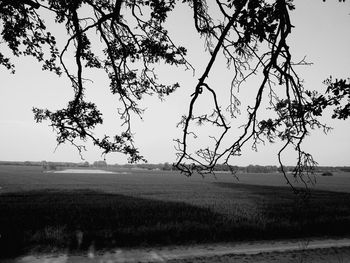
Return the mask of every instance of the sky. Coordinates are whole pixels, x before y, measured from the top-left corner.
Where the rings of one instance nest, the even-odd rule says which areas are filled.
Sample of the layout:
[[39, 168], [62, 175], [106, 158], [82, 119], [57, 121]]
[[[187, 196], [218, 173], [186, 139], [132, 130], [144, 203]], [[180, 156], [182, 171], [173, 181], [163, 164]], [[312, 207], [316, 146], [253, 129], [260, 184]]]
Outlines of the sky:
[[[67, 161], [78, 162], [82, 161], [76, 149], [67, 143], [56, 148], [55, 134], [47, 123], [36, 124], [31, 110], [34, 106], [39, 108], [60, 109], [74, 96], [69, 83], [64, 77], [59, 78], [50, 72], [41, 72], [41, 66], [31, 58], [23, 57], [14, 60], [17, 74], [13, 75], [0, 67], [0, 160], [11, 161]], [[170, 15], [167, 24], [170, 34], [177, 44], [185, 46], [188, 50], [187, 60], [195, 67], [195, 72], [183, 68], [165, 67], [160, 65], [157, 69], [160, 80], [170, 83], [179, 82], [181, 88], [162, 102], [155, 97], [148, 97], [142, 103], [146, 110], [142, 120], [134, 118], [132, 128], [135, 135], [135, 143], [149, 163], [176, 162], [173, 139], [180, 138], [182, 129], [176, 128], [181, 116], [188, 112], [188, 106], [197, 81], [209, 59], [209, 55], [204, 50], [204, 42], [194, 30], [191, 10], [181, 5]], [[291, 12], [291, 21], [294, 26], [289, 42], [295, 62], [304, 57], [314, 65], [298, 68], [299, 75], [305, 80], [305, 86], [309, 89], [324, 91], [325, 86], [321, 83], [330, 75], [337, 77], [349, 77], [350, 61], [350, 36], [349, 32], [350, 20], [350, 0], [342, 4], [337, 1], [295, 0], [296, 10]], [[304, 147], [311, 152], [318, 163], [325, 166], [343, 166], [350, 165], [350, 120], [341, 121], [332, 120], [328, 114], [321, 119], [334, 128], [327, 136], [320, 131], [312, 132], [305, 142]], [[116, 116], [118, 99], [109, 94], [107, 81], [100, 72], [92, 75], [94, 82], [88, 86], [87, 96], [99, 105], [105, 117], [105, 125], [97, 129], [96, 133], [114, 134], [120, 132], [120, 122]], [[257, 164], [262, 165], [274, 165], [278, 164], [277, 155], [280, 144], [259, 145], [258, 152], [252, 151], [249, 146], [243, 151], [243, 155], [234, 160], [235, 165]], [[227, 101], [227, 92], [233, 73], [227, 70], [223, 58], [218, 58], [207, 82], [218, 92], [219, 99], [224, 106]], [[88, 151], [83, 154], [85, 160], [91, 162], [102, 159], [100, 150], [87, 142]], [[111, 154], [106, 156], [107, 163], [126, 163], [126, 157], [120, 154]], [[284, 157], [286, 164], [294, 165], [294, 155], [287, 153]], [[249, 98], [253, 91], [248, 88], [240, 91], [241, 98]], [[210, 140], [204, 135], [199, 143], [206, 144]], [[201, 102], [204, 107], [207, 101]]]

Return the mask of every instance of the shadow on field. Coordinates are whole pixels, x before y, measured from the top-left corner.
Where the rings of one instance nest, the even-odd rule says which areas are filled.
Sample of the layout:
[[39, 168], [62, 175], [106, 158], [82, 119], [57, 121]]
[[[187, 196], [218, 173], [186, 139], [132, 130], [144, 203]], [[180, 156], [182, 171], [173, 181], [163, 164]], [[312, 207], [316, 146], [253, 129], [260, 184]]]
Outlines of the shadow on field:
[[87, 190], [61, 191], [51, 190], [33, 191], [4, 194], [0, 196], [0, 256], [16, 255], [27, 252], [31, 249], [42, 250], [57, 248], [74, 250], [87, 249], [92, 246], [96, 248], [107, 248], [119, 246], [125, 246], [169, 244], [215, 240], [217, 230], [221, 228], [223, 221], [223, 217], [207, 208], [201, 208], [178, 202], [167, 202]]

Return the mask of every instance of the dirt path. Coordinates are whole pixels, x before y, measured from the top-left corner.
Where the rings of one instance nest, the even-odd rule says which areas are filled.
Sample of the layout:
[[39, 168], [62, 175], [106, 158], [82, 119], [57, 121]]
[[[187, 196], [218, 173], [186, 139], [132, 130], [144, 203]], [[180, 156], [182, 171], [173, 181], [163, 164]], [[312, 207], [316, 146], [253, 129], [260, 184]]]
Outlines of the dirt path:
[[[52, 263], [81, 263], [85, 262], [114, 263], [151, 262], [176, 262], [180, 263], [191, 262], [199, 263], [214, 262], [247, 262], [245, 263], [255, 262], [333, 262], [337, 263], [350, 262], [350, 239], [326, 239], [324, 240], [314, 240], [310, 241], [306, 240], [273, 241], [263, 242], [237, 243], [208, 244], [206, 245], [181, 246], [152, 248], [136, 249], [118, 249], [101, 254], [91, 251], [84, 255], [76, 255], [67, 253], [55, 254], [44, 254], [24, 256], [16, 259], [6, 260], [3, 263], [35, 263], [39, 262]], [[308, 257], [308, 261], [303, 260]]]

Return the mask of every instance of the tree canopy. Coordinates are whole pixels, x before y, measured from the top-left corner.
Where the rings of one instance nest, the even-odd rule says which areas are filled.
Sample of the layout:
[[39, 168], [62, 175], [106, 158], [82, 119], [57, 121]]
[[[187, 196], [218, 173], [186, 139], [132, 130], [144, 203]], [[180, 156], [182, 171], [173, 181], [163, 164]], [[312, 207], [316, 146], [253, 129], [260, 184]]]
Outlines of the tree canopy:
[[[283, 141], [283, 145], [278, 153], [278, 158], [283, 171], [282, 153], [290, 146], [299, 154], [294, 175], [301, 178], [310, 173], [316, 163], [311, 154], [303, 150], [302, 142], [312, 129], [320, 128], [327, 132], [330, 128], [318, 120], [326, 108], [333, 107], [334, 111], [333, 118], [347, 119], [350, 113], [350, 79], [335, 79], [331, 77], [324, 81], [326, 88], [324, 93], [308, 90], [294, 68], [308, 63], [304, 60], [296, 62], [291, 54], [288, 40], [293, 28], [290, 19], [290, 13], [295, 7], [292, 0], [218, 0], [208, 2], [204, 0], [46, 0], [0, 0], [1, 45], [0, 54], [0, 63], [14, 74], [15, 66], [11, 61], [11, 56], [32, 56], [42, 65], [42, 69], [69, 79], [75, 95], [65, 108], [55, 111], [33, 108], [36, 122], [49, 121], [57, 134], [58, 145], [70, 141], [81, 153], [85, 148], [78, 141], [90, 140], [105, 153], [118, 152], [128, 155], [130, 163], [145, 159], [135, 145], [131, 123], [131, 115], [142, 116], [143, 110], [138, 104], [145, 96], [155, 94], [162, 100], [180, 87], [178, 83], [162, 83], [156, 78], [156, 64], [160, 62], [174, 66], [181, 66], [185, 69], [194, 69], [186, 58], [187, 48], [176, 44], [164, 25], [169, 14], [180, 4], [189, 6], [193, 15], [193, 26], [202, 38], [210, 58], [195, 87], [190, 101], [187, 115], [183, 116], [178, 125], [183, 131], [183, 138], [176, 139], [177, 159], [175, 166], [186, 175], [190, 175], [195, 171], [203, 174], [213, 172], [216, 164], [230, 165], [235, 156], [240, 155], [243, 145], [251, 143], [254, 150], [259, 142]], [[123, 122], [121, 133], [97, 138], [93, 132], [96, 127], [103, 124], [103, 116], [94, 101], [87, 101], [85, 95], [87, 78], [85, 74], [87, 69], [103, 70], [109, 81], [110, 92], [119, 97], [118, 113]], [[245, 88], [246, 81], [254, 76], [260, 76], [254, 103], [246, 108], [247, 118], [238, 138], [228, 139], [228, 131], [237, 127], [231, 127], [230, 121], [241, 113], [241, 99], [236, 92]], [[224, 56], [233, 77], [227, 81], [227, 89], [230, 95], [230, 105], [222, 105], [216, 95], [217, 87], [210, 86], [206, 81], [219, 54]], [[212, 138], [214, 145], [191, 152], [189, 145], [196, 136], [194, 126], [198, 124], [212, 126], [221, 132]], [[49, 12], [55, 19], [55, 23], [65, 30], [67, 38], [63, 49], [58, 47], [53, 29], [48, 28], [43, 18], [42, 12]], [[214, 105], [210, 113], [196, 114], [196, 103], [201, 96], [209, 96]], [[259, 120], [259, 111], [264, 110], [263, 98], [268, 98], [268, 109], [273, 117]], [[65, 59], [72, 49], [76, 68], [67, 67]], [[13, 54], [3, 51], [5, 44]], [[213, 9], [217, 10], [215, 17], [211, 14]]]

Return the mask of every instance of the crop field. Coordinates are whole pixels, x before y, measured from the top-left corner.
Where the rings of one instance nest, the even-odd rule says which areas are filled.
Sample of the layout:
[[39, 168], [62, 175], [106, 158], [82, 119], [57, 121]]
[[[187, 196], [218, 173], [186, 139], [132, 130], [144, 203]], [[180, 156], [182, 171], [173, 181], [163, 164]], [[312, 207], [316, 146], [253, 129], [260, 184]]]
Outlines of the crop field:
[[229, 174], [219, 174], [203, 178], [197, 175], [188, 178], [175, 172], [123, 169], [110, 174], [84, 173], [44, 173], [41, 167], [2, 165], [0, 169], [0, 256], [16, 255], [30, 250], [65, 249], [76, 250], [87, 249], [92, 246], [103, 249], [120, 246], [147, 246], [265, 239], [273, 239], [303, 237], [350, 236], [350, 173], [336, 173], [330, 177], [316, 177], [316, 184], [311, 185], [311, 197], [305, 201], [296, 196], [286, 184], [285, 180], [281, 174], [244, 174], [238, 175], [239, 180]]

